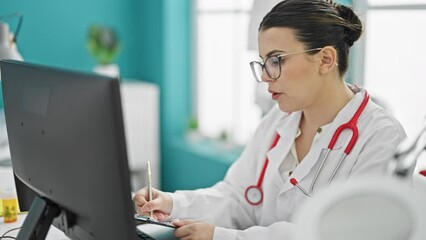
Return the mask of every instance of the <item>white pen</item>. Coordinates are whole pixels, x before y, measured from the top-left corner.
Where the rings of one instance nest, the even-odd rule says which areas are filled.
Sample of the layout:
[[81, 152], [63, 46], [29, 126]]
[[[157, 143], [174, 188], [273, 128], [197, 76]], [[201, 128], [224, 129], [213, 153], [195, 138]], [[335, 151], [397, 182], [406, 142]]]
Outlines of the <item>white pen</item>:
[[[152, 201], [152, 187], [151, 174], [150, 161], [147, 161], [147, 165], [148, 181], [148, 194], [149, 202]], [[150, 218], [153, 218], [153, 212], [151, 209], [150, 214]]]

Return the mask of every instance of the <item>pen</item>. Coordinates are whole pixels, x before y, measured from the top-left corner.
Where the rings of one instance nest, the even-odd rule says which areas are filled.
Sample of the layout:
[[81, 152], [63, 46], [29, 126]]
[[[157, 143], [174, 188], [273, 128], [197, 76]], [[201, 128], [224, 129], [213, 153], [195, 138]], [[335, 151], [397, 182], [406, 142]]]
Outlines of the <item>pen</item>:
[[[151, 174], [150, 161], [147, 161], [147, 165], [148, 181], [148, 194], [149, 202], [152, 201], [152, 187]], [[150, 213], [150, 217], [153, 218], [153, 212], [151, 209]]]

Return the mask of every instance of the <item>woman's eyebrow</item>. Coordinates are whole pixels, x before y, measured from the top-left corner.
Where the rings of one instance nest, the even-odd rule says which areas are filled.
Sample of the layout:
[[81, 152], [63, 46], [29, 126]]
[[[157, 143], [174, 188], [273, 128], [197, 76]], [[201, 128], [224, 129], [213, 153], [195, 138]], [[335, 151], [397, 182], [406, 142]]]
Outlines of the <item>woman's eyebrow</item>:
[[[273, 50], [271, 51], [266, 54], [266, 58], [271, 57], [269, 56], [276, 55], [278, 53], [285, 53], [285, 51], [281, 50]], [[259, 57], [263, 60], [262, 56], [259, 55]]]

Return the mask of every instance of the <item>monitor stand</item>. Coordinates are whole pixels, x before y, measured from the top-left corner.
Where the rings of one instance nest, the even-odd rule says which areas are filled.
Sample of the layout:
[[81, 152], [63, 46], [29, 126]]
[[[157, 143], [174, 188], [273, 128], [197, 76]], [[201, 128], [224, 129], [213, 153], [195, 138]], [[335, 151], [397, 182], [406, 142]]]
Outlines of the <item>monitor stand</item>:
[[53, 204], [42, 198], [38, 196], [36, 196], [33, 201], [30, 208], [27, 216], [16, 239], [19, 240], [29, 240], [27, 239], [36, 240], [40, 240], [45, 239], [48, 231], [52, 223], [54, 218], [58, 216], [61, 212], [59, 207], [55, 204]]

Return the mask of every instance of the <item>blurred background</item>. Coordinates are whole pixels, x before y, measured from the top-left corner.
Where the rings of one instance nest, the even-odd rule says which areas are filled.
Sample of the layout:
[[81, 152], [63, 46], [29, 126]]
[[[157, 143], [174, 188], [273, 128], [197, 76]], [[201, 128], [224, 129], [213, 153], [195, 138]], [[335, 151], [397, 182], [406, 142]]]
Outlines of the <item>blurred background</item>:
[[[24, 61], [86, 72], [96, 72], [120, 77], [122, 84], [122, 92], [133, 189], [144, 187], [146, 183], [144, 172], [147, 160], [151, 161], [155, 177], [154, 186], [166, 191], [207, 187], [222, 179], [229, 165], [237, 159], [244, 145], [253, 133], [263, 114], [273, 105], [264, 85], [256, 83], [250, 71], [249, 62], [259, 59], [257, 51], [257, 28], [263, 17], [279, 0], [96, 0], [88, 1], [40, 0], [36, 1], [14, 0], [0, 0], [0, 23], [9, 27], [9, 48], [15, 49]], [[426, 40], [426, 0], [340, 0], [339, 2], [353, 7], [366, 26], [363, 36], [352, 49], [350, 70], [345, 77], [348, 82], [366, 87], [379, 104], [395, 115], [403, 124], [409, 136], [413, 136], [426, 115], [426, 57], [426, 50], [423, 44]], [[7, 138], [3, 124], [0, 156], [7, 158]], [[0, 173], [5, 176], [10, 173], [5, 170]], [[419, 162], [419, 168], [424, 167], [424, 163]]]

